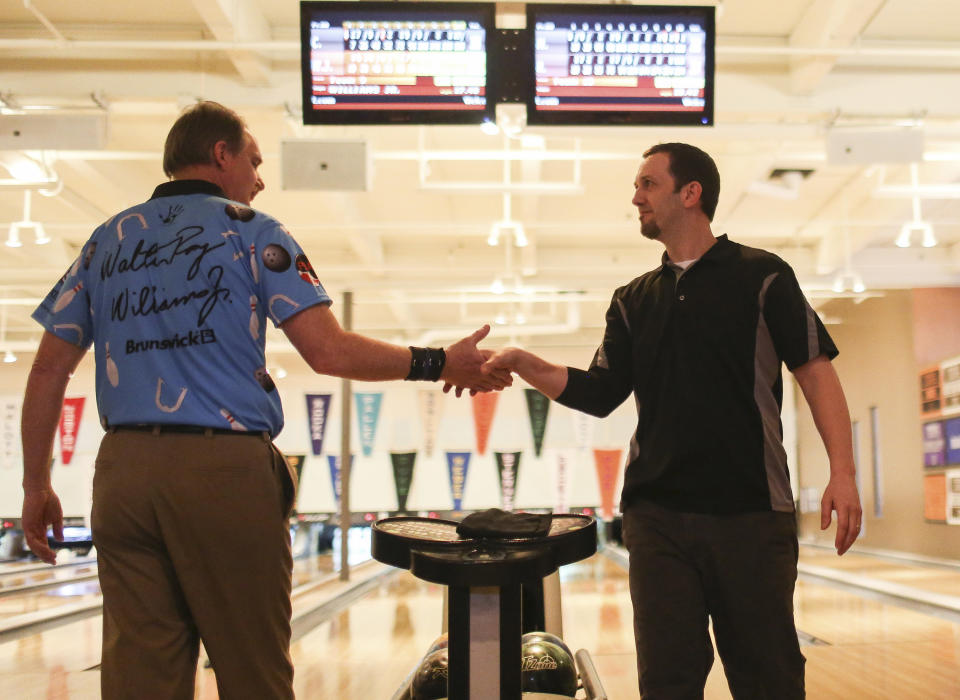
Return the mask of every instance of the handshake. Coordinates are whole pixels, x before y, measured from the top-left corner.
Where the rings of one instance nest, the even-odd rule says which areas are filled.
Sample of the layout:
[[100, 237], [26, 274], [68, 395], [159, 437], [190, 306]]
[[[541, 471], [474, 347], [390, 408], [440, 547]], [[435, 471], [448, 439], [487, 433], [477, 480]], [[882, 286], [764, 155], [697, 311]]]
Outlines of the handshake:
[[489, 334], [490, 326], [485, 325], [472, 334], [445, 348], [446, 363], [440, 378], [445, 381], [444, 393], [454, 389], [457, 397], [461, 396], [464, 390], [469, 390], [470, 394], [501, 390], [512, 385], [514, 372], [550, 398], [555, 398], [562, 390], [566, 382], [566, 368], [547, 363], [531, 353], [518, 348], [508, 347], [496, 351], [478, 348], [478, 344]]

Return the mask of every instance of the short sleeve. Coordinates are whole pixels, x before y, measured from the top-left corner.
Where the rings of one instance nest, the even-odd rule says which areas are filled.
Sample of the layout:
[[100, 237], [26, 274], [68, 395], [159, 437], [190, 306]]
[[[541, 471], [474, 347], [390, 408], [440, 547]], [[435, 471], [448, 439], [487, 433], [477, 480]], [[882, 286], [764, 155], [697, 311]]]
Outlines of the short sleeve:
[[831, 360], [839, 354], [837, 348], [822, 322], [803, 294], [793, 270], [784, 264], [784, 269], [772, 274], [763, 309], [764, 317], [778, 355], [790, 371], [821, 355], [826, 355]]
[[58, 281], [31, 315], [45, 330], [74, 345], [83, 348], [89, 348], [93, 341], [93, 316], [87, 287], [84, 262], [89, 260], [86, 252], [93, 244], [89, 241], [72, 265]]
[[253, 273], [260, 290], [261, 300], [275, 326], [279, 326], [288, 318], [309, 306], [332, 303], [302, 248], [284, 227], [274, 221], [257, 235], [255, 247], [257, 253]]

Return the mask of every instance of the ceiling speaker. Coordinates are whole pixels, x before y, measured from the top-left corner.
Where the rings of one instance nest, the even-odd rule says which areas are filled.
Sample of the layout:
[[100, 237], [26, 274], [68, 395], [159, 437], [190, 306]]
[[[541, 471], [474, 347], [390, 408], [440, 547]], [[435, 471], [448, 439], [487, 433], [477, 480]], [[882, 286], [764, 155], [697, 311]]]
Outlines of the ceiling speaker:
[[84, 113], [67, 113], [50, 112], [43, 113], [0, 115], [0, 150], [100, 150], [105, 148], [107, 143], [107, 114], [102, 112]]
[[883, 128], [867, 129], [838, 127], [828, 130], [826, 140], [827, 160], [830, 165], [865, 165], [889, 163], [903, 163], [918, 162], [922, 160], [924, 148], [924, 131], [919, 128]]
[[281, 141], [281, 189], [289, 190], [369, 191], [370, 187], [370, 172], [365, 141], [298, 140]]

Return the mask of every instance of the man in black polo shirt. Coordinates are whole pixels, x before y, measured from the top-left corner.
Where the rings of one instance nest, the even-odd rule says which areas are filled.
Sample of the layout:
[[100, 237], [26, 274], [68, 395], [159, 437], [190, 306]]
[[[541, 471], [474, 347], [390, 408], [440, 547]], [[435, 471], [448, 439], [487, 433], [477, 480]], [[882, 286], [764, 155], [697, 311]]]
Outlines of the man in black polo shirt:
[[791, 267], [774, 255], [713, 236], [710, 225], [719, 197], [719, 174], [711, 156], [688, 144], [668, 143], [649, 148], [636, 178], [633, 204], [638, 208], [642, 234], [666, 246], [662, 265], [616, 290], [607, 313], [604, 339], [587, 371], [551, 364], [528, 352], [510, 347], [491, 357], [485, 368], [512, 370], [551, 399], [593, 415], [606, 416], [633, 392], [639, 420], [631, 444], [621, 501], [624, 540], [629, 552], [640, 692], [646, 700], [700, 698], [714, 657], [707, 629], [710, 619], [730, 688], [735, 698], [799, 698], [804, 696], [804, 660], [798, 645], [792, 606], [798, 552], [796, 522], [780, 422], [783, 362], [795, 376], [809, 405], [829, 456], [831, 475], [822, 499], [821, 526], [825, 529], [837, 511], [836, 549], [843, 555], [859, 533], [861, 510], [855, 480], [849, 415], [842, 389], [830, 360], [838, 354], [835, 345], [803, 295]]

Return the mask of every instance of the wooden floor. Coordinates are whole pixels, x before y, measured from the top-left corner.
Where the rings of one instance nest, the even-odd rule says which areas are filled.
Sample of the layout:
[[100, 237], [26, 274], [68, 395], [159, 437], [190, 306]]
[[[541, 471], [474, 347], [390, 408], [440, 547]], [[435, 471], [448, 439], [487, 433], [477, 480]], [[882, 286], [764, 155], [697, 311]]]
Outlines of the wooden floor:
[[[806, 645], [808, 697], [816, 699], [960, 699], [960, 624], [952, 620], [801, 578], [796, 593], [797, 625], [806, 638], [816, 638], [818, 644]], [[403, 572], [295, 642], [292, 649], [296, 669], [295, 688], [300, 700], [388, 700], [441, 629], [442, 587], [422, 582]], [[623, 568], [601, 554], [562, 570], [564, 637], [572, 648], [588, 648], [611, 700], [638, 699], [627, 579]], [[21, 700], [92, 700], [99, 697], [98, 672], [85, 670], [99, 663], [100, 619], [91, 619], [0, 645], [0, 697]], [[960, 595], [960, 568], [917, 565], [850, 553], [841, 558], [826, 551], [803, 547], [800, 562], [952, 596]], [[710, 700], [729, 697], [719, 659], [709, 677], [705, 696]], [[214, 700], [218, 697], [212, 671], [199, 669], [196, 698]]]

